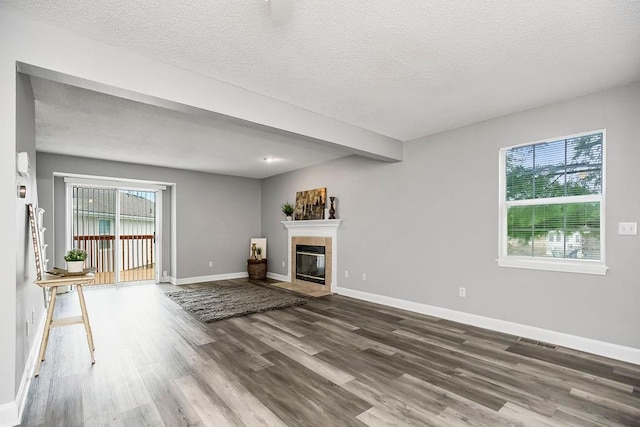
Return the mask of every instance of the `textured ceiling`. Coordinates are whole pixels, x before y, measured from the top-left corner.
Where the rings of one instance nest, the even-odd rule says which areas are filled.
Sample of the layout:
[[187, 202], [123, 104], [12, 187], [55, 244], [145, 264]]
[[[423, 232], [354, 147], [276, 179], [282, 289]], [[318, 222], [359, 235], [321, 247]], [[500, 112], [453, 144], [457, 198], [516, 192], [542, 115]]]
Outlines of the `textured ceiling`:
[[355, 1], [334, 0], [312, 1], [293, 0], [292, 18], [282, 22], [271, 20], [269, 3], [262, 0], [207, 1], [53, 0], [0, 0], [1, 6], [97, 40], [184, 68], [402, 141], [589, 93], [640, 79], [640, 1], [636, 0], [469, 0]]
[[[132, 101], [31, 76], [36, 108], [36, 143], [38, 151], [117, 161], [257, 178], [262, 178], [313, 165], [351, 154], [347, 151], [275, 132], [242, 125], [207, 112], [181, 112]], [[274, 162], [265, 162], [264, 158], [276, 158]]]

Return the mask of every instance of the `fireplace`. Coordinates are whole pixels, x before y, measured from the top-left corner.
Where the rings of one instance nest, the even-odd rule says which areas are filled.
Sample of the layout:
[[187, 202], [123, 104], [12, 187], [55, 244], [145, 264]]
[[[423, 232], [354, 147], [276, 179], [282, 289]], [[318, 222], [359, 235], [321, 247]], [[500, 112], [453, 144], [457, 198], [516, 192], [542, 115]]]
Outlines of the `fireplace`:
[[313, 245], [304, 245], [300, 244], [296, 246], [296, 272], [296, 279], [319, 284], [325, 285], [326, 281], [325, 274], [325, 246]]
[[[288, 238], [289, 270], [287, 276], [281, 279], [296, 285], [305, 286], [329, 292], [335, 292], [338, 286], [337, 277], [337, 230], [341, 223], [341, 218], [331, 220], [316, 220], [282, 221], [282, 225], [287, 229]], [[297, 253], [299, 246], [323, 247], [321, 251], [309, 250], [303, 251], [311, 257], [306, 262], [313, 266], [311, 275], [308, 271], [299, 272], [297, 266], [299, 257]], [[318, 278], [313, 281], [306, 277], [302, 277], [298, 274], [309, 276], [322, 276], [322, 281]], [[305, 262], [303, 257], [302, 262]]]

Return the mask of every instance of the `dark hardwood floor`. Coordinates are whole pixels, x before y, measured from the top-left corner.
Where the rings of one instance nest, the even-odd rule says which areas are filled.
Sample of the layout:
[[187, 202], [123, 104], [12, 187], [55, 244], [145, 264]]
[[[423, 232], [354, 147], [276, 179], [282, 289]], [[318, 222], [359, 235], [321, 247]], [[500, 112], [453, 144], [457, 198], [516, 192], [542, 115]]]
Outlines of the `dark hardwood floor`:
[[[519, 341], [516, 337], [338, 296], [310, 298], [307, 305], [204, 324], [189, 315], [162, 293], [178, 288], [170, 285], [139, 285], [119, 288], [105, 287], [84, 291], [96, 347], [96, 364], [91, 366], [82, 325], [53, 329], [39, 378], [33, 378], [23, 419], [24, 426], [98, 426], [265, 425], [270, 426], [443, 425], [488, 426], [515, 425], [595, 426], [640, 425], [640, 366], [561, 348], [551, 349]], [[69, 293], [59, 296], [56, 316], [79, 313], [76, 295]], [[219, 286], [241, 280], [183, 287]]]

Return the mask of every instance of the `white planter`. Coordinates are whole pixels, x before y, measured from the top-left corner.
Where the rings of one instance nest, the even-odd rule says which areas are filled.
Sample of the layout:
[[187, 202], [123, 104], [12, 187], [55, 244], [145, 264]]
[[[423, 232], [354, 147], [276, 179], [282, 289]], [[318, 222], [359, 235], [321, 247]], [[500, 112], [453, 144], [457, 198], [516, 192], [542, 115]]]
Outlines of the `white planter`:
[[286, 216], [286, 220], [288, 221], [292, 221], [293, 220], [292, 216]]
[[76, 273], [83, 272], [84, 268], [84, 261], [68, 261], [66, 262], [67, 270], [70, 273]]

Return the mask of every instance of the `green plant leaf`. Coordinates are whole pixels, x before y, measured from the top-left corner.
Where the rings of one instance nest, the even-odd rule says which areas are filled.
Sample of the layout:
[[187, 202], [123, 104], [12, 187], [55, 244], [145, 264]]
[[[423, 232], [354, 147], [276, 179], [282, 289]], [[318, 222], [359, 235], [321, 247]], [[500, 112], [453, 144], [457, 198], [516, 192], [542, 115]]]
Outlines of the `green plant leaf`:
[[294, 211], [294, 207], [291, 203], [287, 202], [281, 206], [282, 211], [286, 216], [290, 216], [292, 215]]
[[68, 251], [64, 257], [65, 261], [73, 262], [74, 261], [82, 261], [86, 260], [87, 256], [87, 252], [81, 249], [73, 249]]

